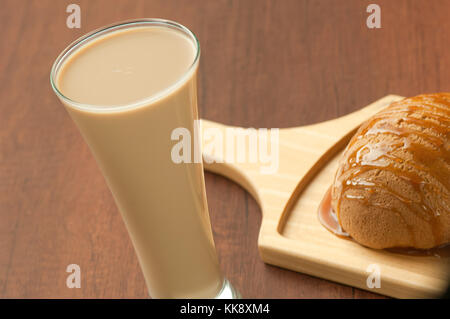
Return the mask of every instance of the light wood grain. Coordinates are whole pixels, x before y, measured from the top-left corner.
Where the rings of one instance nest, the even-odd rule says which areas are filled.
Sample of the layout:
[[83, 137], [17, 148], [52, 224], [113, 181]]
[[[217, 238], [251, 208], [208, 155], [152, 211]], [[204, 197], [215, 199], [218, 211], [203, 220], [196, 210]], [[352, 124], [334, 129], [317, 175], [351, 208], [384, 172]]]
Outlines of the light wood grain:
[[[215, 161], [204, 165], [206, 169], [230, 178], [248, 190], [260, 205], [263, 214], [258, 243], [261, 258], [267, 263], [294, 270], [387, 295], [400, 298], [421, 298], [438, 296], [446, 288], [449, 258], [409, 256], [363, 247], [355, 242], [335, 237], [318, 222], [317, 209], [327, 189], [331, 185], [337, 166], [337, 162], [343, 148], [358, 126], [365, 120], [394, 101], [403, 97], [393, 95], [389, 95], [351, 114], [332, 120], [317, 124], [280, 130], [278, 143], [279, 151], [279, 170], [272, 174], [263, 174], [260, 168], [266, 164], [259, 162], [250, 162], [247, 147], [246, 152], [246, 161], [241, 163], [228, 161], [226, 147], [222, 158], [205, 150], [203, 155], [206, 162]], [[366, 283], [368, 275], [367, 267], [372, 264], [379, 265], [381, 272], [381, 288], [369, 288]], [[203, 130], [214, 128], [220, 130], [226, 136], [227, 127], [210, 121], [203, 121]], [[232, 150], [236, 155], [238, 151], [236, 142]], [[204, 148], [208, 145], [208, 140], [203, 140]]]

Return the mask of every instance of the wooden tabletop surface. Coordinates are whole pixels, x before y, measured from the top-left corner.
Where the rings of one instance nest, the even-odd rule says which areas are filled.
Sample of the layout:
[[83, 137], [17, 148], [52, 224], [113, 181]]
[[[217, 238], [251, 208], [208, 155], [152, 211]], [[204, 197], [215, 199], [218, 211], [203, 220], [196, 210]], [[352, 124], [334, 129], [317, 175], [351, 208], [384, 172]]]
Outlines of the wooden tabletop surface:
[[[265, 127], [289, 127], [322, 121], [346, 114], [390, 93], [409, 96], [427, 92], [449, 91], [450, 69], [450, 1], [404, 0], [347, 1], [325, 0], [214, 0], [71, 1], [49, 0], [0, 0], [0, 162], [0, 297], [47, 298], [148, 298], [147, 292], [135, 253], [117, 208], [93, 158], [72, 121], [52, 91], [49, 82], [50, 68], [56, 57], [69, 43], [88, 31], [117, 21], [142, 17], [158, 17], [179, 21], [196, 33], [202, 46], [199, 82], [199, 107], [202, 118], [242, 126]], [[256, 242], [262, 213], [254, 199], [240, 187], [222, 177], [206, 173], [206, 185], [213, 230], [222, 270], [246, 298], [377, 298], [381, 296], [350, 287], [264, 264], [258, 254]], [[75, 2], [81, 6], [81, 29], [69, 29], [66, 25], [66, 6]], [[381, 6], [381, 29], [370, 29], [366, 27], [367, 6], [374, 2]], [[81, 268], [81, 289], [66, 288], [66, 266], [77, 263]]]

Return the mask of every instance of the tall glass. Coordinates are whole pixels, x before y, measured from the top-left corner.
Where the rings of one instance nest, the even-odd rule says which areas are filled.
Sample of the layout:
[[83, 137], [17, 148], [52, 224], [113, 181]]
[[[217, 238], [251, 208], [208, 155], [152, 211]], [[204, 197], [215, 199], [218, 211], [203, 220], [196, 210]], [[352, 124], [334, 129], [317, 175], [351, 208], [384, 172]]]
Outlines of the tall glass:
[[[78, 39], [63, 51], [54, 63], [51, 73], [51, 86], [76, 124], [92, 152], [115, 199], [133, 243], [151, 296], [155, 298], [238, 298], [238, 294], [220, 272], [211, 229], [206, 198], [202, 163], [174, 161], [171, 155], [175, 143], [171, 137], [176, 128], [185, 128], [190, 132], [192, 149], [194, 149], [194, 140], [199, 138], [194, 129], [194, 120], [198, 119], [196, 81], [200, 52], [199, 44], [194, 34], [185, 27], [175, 22], [158, 19], [142, 19], [109, 26], [92, 32]], [[114, 56], [121, 50], [145, 50], [145, 48], [134, 47], [127, 41], [142, 31], [154, 32], [174, 36], [170, 32], [176, 32], [192, 45], [193, 53], [187, 69], [178, 79], [143, 98], [124, 103], [102, 103], [101, 91], [110, 90], [112, 96], [126, 97], [128, 93], [132, 96], [139, 85], [127, 86], [116, 88], [105, 88], [111, 79], [99, 80], [86, 93], [93, 103], [79, 100], [65, 92], [84, 84], [76, 80], [71, 82], [68, 77], [78, 73], [88, 73], [87, 80], [98, 76], [102, 67], [110, 67], [113, 72]], [[108, 44], [112, 50], [91, 67], [82, 66], [82, 59], [86, 59], [86, 54], [95, 54], [95, 50], [108, 50]], [[158, 79], [165, 76], [167, 72], [163, 71], [146, 76], [142, 81], [159, 84]], [[170, 59], [174, 56], [173, 64], [177, 64], [176, 52], [166, 51], [164, 59]], [[131, 66], [126, 76], [133, 76], [140, 72]], [[111, 96], [105, 95], [104, 100], [108, 101]], [[125, 72], [119, 68], [116, 72]]]

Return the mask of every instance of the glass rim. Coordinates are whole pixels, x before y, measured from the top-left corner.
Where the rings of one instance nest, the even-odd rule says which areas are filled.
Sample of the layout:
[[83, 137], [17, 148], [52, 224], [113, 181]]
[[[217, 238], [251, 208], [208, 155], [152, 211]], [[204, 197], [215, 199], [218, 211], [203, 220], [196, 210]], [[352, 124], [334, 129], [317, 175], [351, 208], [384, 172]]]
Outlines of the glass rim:
[[[59, 55], [53, 64], [50, 74], [50, 82], [53, 90], [58, 97], [72, 107], [91, 112], [115, 112], [132, 109], [147, 105], [160, 99], [166, 96], [185, 82], [196, 69], [199, 61], [200, 53], [200, 45], [198, 39], [194, 33], [186, 27], [174, 21], [156, 18], [142, 18], [123, 21], [111, 24], [94, 30], [78, 38], [66, 47]], [[58, 73], [63, 64], [72, 54], [83, 46], [101, 36], [117, 31], [125, 29], [129, 29], [141, 26], [158, 26], [171, 28], [182, 32], [192, 40], [196, 50], [194, 60], [185, 73], [174, 82], [156, 93], [149, 96], [126, 104], [108, 105], [94, 104], [79, 102], [64, 95], [59, 89], [56, 82]]]

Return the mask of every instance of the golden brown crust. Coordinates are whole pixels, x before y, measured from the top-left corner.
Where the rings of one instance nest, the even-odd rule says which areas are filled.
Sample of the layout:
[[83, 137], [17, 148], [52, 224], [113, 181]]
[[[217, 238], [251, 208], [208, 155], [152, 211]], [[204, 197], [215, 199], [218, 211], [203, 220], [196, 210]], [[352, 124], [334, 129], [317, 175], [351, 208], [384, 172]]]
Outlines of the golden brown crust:
[[361, 244], [374, 248], [411, 247], [423, 249], [435, 247], [450, 242], [450, 93], [422, 95], [396, 102], [377, 114], [362, 125], [347, 146], [335, 177], [332, 189], [332, 205], [337, 214], [341, 227]]

